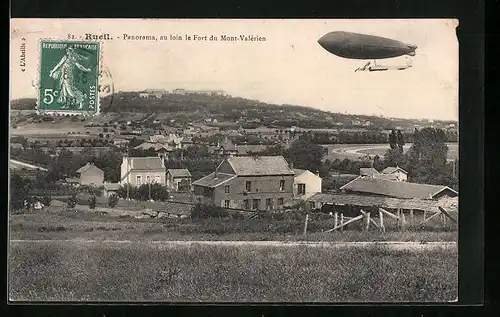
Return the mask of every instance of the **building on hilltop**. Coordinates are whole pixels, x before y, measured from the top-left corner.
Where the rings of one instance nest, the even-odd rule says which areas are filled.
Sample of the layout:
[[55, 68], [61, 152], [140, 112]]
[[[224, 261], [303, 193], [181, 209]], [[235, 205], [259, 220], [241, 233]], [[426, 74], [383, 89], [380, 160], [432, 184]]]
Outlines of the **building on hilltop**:
[[288, 162], [281, 156], [264, 156], [260, 157], [238, 156], [231, 156], [224, 159], [218, 166], [214, 172], [194, 182], [194, 194], [198, 202], [203, 203], [212, 203], [227, 208], [254, 210], [264, 210], [283, 209], [285, 204], [293, 199], [293, 189], [295, 172], [289, 166]]
[[159, 157], [129, 157], [124, 155], [121, 167], [121, 174], [120, 183], [122, 186], [128, 184], [131, 186], [137, 187], [146, 184], [155, 183], [165, 185], [166, 183], [165, 177], [166, 173], [166, 169], [164, 164], [164, 160]]
[[147, 89], [138, 93], [141, 98], [150, 98], [152, 97], [157, 98], [161, 98], [169, 94], [169, 91], [168, 91], [164, 89]]
[[97, 167], [92, 163], [87, 163], [87, 164], [76, 171], [76, 173], [80, 175], [79, 180], [80, 185], [86, 185], [91, 186], [100, 187], [103, 185], [104, 179], [104, 171]]

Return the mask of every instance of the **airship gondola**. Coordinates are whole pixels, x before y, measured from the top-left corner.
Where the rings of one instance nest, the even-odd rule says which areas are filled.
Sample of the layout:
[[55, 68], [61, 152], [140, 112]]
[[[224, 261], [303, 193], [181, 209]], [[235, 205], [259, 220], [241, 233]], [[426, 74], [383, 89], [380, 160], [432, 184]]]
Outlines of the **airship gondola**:
[[[393, 58], [406, 55], [415, 57], [417, 46], [412, 44], [408, 44], [395, 40], [377, 36], [361, 34], [349, 32], [336, 31], [325, 34], [317, 41], [323, 48], [332, 54], [344, 58], [366, 60], [374, 60], [373, 64], [370, 62], [363, 67], [356, 69], [356, 71], [380, 71], [392, 69], [391, 67], [377, 65], [376, 59], [384, 59]], [[398, 66], [394, 69], [402, 70], [411, 67], [411, 63], [404, 66]]]

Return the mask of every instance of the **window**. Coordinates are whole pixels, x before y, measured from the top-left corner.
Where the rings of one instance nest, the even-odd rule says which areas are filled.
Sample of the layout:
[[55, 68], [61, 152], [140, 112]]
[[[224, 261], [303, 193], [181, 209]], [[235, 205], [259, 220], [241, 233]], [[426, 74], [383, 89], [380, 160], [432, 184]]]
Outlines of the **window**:
[[156, 183], [160, 183], [161, 181], [161, 177], [158, 175], [155, 176], [155, 181]]
[[150, 183], [151, 181], [151, 179], [149, 175], [146, 177], [146, 179], [147, 181], [145, 182]]
[[225, 200], [224, 203], [224, 207], [226, 208], [230, 208], [230, 200]]
[[278, 198], [278, 205], [281, 206], [284, 204], [284, 199], [282, 198]]
[[136, 179], [136, 183], [137, 185], [141, 185], [141, 176], [137, 176]]
[[250, 203], [248, 199], [245, 199], [244, 202], [244, 208], [246, 209], [250, 209]]
[[246, 184], [246, 191], [249, 191], [250, 193], [251, 189], [251, 181], [247, 181]]
[[252, 209], [260, 209], [260, 199], [253, 199], [253, 204]]
[[225, 193], [230, 193], [230, 186], [226, 185], [225, 188]]
[[315, 202], [313, 201], [310, 202], [310, 207], [311, 209], [315, 209], [316, 207], [315, 206]]
[[267, 198], [266, 201], [266, 209], [268, 210], [273, 209], [273, 199], [271, 198]]
[[280, 180], [280, 191], [283, 191], [285, 186], [285, 180]]
[[304, 195], [306, 192], [306, 185], [304, 184], [298, 184], [298, 195]]

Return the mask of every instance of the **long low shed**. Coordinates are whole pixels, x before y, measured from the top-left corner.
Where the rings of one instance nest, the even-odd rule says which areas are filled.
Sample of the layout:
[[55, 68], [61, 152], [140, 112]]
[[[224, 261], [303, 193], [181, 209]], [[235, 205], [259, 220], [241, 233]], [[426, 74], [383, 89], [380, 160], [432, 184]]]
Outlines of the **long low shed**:
[[317, 193], [306, 200], [309, 202], [314, 202], [317, 208], [322, 206], [319, 206], [324, 204], [343, 205], [348, 205], [364, 207], [377, 207], [393, 209], [421, 210], [431, 212], [439, 212], [438, 206], [445, 208], [449, 206], [441, 206], [440, 201], [436, 200], [410, 199], [404, 199], [373, 196], [367, 196], [347, 194], [329, 194]]

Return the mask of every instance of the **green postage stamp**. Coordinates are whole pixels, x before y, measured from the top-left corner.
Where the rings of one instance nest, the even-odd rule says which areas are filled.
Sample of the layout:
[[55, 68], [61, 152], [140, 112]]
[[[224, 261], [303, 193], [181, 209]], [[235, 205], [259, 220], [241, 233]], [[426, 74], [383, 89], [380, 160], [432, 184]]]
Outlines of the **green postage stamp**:
[[98, 114], [100, 109], [99, 98], [99, 79], [100, 43], [94, 42], [85, 42], [42, 40], [40, 56], [39, 75], [38, 111], [42, 113], [88, 115], [94, 115]]

